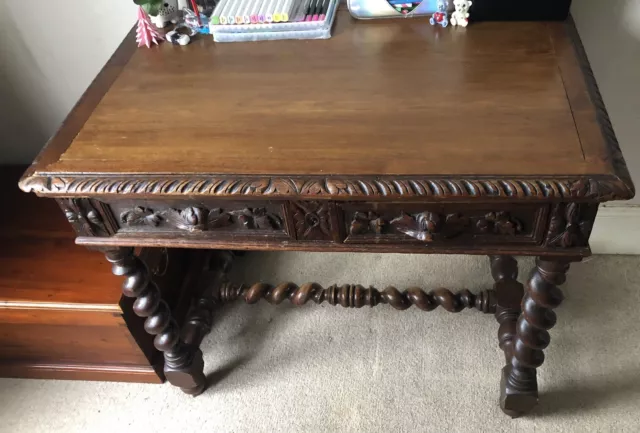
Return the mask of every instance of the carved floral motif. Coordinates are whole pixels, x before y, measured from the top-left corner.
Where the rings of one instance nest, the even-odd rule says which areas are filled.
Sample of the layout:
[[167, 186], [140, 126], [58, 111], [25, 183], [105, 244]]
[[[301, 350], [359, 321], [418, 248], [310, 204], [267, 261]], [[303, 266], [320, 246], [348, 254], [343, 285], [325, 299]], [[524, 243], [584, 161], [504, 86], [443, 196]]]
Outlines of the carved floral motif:
[[325, 202], [311, 201], [305, 202], [291, 202], [295, 231], [298, 240], [332, 240], [330, 212], [329, 203]]
[[143, 207], [138, 207], [121, 213], [120, 218], [123, 225], [131, 227], [136, 226], [148, 226], [157, 227], [161, 224], [172, 226], [178, 229], [193, 232], [212, 230], [237, 225], [245, 229], [268, 230], [278, 230], [282, 228], [282, 220], [278, 215], [268, 212], [266, 208], [246, 208], [239, 210], [226, 211], [220, 208], [207, 209], [202, 207], [189, 207], [182, 209], [170, 209], [158, 211]]

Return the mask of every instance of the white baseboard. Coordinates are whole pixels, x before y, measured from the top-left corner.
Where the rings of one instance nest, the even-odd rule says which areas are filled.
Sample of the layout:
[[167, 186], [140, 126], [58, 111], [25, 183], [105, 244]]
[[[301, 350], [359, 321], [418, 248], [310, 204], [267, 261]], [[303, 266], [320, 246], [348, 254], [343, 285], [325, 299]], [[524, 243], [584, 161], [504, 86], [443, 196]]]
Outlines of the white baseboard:
[[640, 255], [640, 206], [600, 206], [598, 213], [589, 243], [594, 254], [617, 254]]

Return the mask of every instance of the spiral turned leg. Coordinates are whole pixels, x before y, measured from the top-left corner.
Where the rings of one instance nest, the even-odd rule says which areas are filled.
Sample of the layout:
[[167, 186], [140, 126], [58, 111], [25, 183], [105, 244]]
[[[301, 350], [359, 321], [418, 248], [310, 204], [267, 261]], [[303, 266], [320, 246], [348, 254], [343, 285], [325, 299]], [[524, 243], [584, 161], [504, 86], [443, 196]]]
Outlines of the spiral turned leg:
[[523, 297], [524, 291], [523, 285], [517, 281], [518, 273], [518, 262], [511, 256], [490, 256], [491, 273], [495, 281], [494, 288], [496, 295], [496, 308], [495, 317], [499, 324], [498, 336], [499, 346], [504, 352], [507, 365], [510, 365], [511, 359], [513, 355], [513, 348], [516, 335], [516, 323], [521, 312], [520, 304]]
[[552, 310], [560, 305], [563, 299], [562, 291], [557, 287], [565, 282], [569, 265], [568, 261], [551, 261], [539, 258], [526, 284], [526, 293], [522, 300], [522, 312], [516, 324], [516, 337], [513, 344], [513, 356], [511, 360], [511, 365], [504, 369], [501, 387], [501, 397], [500, 401], [502, 410], [510, 416], [515, 417], [528, 413], [538, 402], [538, 392], [536, 374], [536, 369], [544, 363], [544, 355], [543, 350], [550, 344], [550, 336], [548, 332], [556, 323], [556, 315]]
[[112, 263], [112, 272], [116, 275], [126, 277], [122, 287], [123, 294], [128, 297], [136, 298], [133, 308], [135, 314], [146, 319], [144, 325], [145, 331], [154, 336], [154, 346], [164, 354], [165, 363], [164, 370], [167, 380], [172, 384], [179, 387], [187, 394], [198, 395], [204, 390], [206, 382], [203, 370], [204, 366], [202, 354], [199, 349], [187, 346], [181, 341], [179, 327], [171, 315], [170, 309], [166, 302], [161, 299], [161, 294], [158, 288], [151, 279], [145, 264], [133, 254], [133, 248], [119, 248], [105, 251], [106, 259]]

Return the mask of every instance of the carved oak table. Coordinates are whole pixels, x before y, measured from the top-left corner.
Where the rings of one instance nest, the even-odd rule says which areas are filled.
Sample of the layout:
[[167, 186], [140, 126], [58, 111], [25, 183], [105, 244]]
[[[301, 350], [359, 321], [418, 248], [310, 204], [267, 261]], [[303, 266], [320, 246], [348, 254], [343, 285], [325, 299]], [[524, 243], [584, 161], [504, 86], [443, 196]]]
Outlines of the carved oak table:
[[[581, 44], [572, 23], [479, 23], [466, 29], [434, 29], [424, 20], [387, 20], [355, 23], [341, 10], [332, 40], [220, 44], [201, 39], [184, 48], [166, 44], [150, 49], [136, 49], [131, 32], [20, 182], [21, 189], [56, 199], [78, 234], [77, 243], [104, 250], [116, 273], [124, 277], [123, 294], [137, 298], [133, 307], [164, 356], [167, 380], [192, 395], [206, 387], [200, 343], [209, 327], [213, 305], [238, 299], [253, 303], [262, 298], [276, 304], [286, 299], [298, 305], [311, 301], [356, 308], [386, 303], [401, 311], [413, 305], [427, 312], [439, 306], [454, 313], [468, 307], [494, 314], [500, 325], [498, 336], [507, 361], [502, 373], [500, 405], [512, 417], [528, 412], [537, 402], [536, 369], [542, 365], [556, 316], [552, 310], [563, 301], [560, 288], [570, 263], [589, 255], [588, 237], [600, 202], [632, 198], [634, 189]], [[225, 279], [231, 257], [227, 250], [287, 250], [489, 255], [495, 288], [478, 294], [411, 288], [403, 292], [391, 287], [381, 290], [355, 285], [322, 287], [314, 283], [235, 285]], [[195, 304], [182, 332], [133, 247], [210, 249], [211, 261], [204, 275], [215, 281]], [[517, 281], [517, 264], [512, 255], [538, 256], [536, 264], [524, 286]]]

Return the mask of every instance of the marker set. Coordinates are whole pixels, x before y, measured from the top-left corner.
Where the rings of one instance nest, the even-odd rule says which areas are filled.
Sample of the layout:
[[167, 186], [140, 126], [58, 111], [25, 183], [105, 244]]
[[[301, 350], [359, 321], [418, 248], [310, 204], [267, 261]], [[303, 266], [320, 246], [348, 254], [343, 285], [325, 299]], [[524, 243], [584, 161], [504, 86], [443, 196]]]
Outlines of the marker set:
[[331, 37], [331, 29], [340, 0], [221, 0], [212, 15], [210, 29], [215, 42], [230, 42], [293, 39], [326, 39]]
[[214, 10], [211, 19], [211, 25], [239, 25], [296, 22], [324, 21], [332, 0], [221, 0]]

